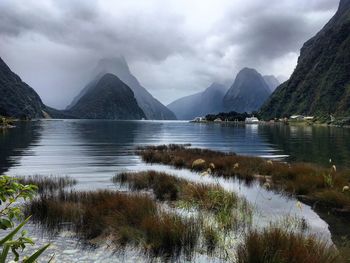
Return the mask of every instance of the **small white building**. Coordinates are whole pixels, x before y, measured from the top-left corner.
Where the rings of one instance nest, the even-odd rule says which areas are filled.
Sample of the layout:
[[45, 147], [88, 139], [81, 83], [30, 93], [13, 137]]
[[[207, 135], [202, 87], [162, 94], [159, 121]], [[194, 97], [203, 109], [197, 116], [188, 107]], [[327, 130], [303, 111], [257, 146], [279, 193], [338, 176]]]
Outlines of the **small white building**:
[[245, 119], [245, 123], [248, 124], [255, 124], [259, 123], [259, 119], [255, 117], [250, 117], [249, 119], [249, 117]]
[[294, 115], [290, 116], [290, 119], [293, 120], [303, 120], [304, 118], [304, 116], [302, 115]]

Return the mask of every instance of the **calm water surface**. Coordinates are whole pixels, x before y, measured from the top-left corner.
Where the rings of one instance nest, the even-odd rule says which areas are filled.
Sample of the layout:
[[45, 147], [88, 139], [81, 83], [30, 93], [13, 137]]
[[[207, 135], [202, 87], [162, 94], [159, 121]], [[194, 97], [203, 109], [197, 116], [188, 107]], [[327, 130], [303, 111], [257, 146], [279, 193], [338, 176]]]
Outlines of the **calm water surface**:
[[136, 146], [143, 145], [178, 143], [190, 143], [195, 147], [208, 148], [228, 152], [235, 152], [239, 154], [259, 156], [270, 158], [280, 158], [292, 161], [304, 161], [327, 165], [330, 158], [339, 166], [350, 166], [350, 129], [308, 126], [304, 127], [277, 125], [246, 125], [194, 124], [185, 122], [129, 121], [98, 121], [70, 120], [54, 121], [41, 121], [19, 124], [16, 128], [0, 133], [0, 171], [13, 175], [42, 174], [64, 174], [91, 181], [92, 180], [100, 181], [103, 177], [112, 175], [122, 169], [138, 166], [141, 160], [132, 153]]
[[[143, 163], [134, 153], [135, 147], [142, 145], [148, 145], [176, 143], [180, 144], [191, 143], [193, 147], [199, 147], [241, 154], [258, 156], [289, 161], [303, 161], [316, 163], [328, 166], [330, 157], [339, 166], [350, 167], [350, 130], [338, 128], [302, 126], [268, 125], [251, 125], [197, 124], [175, 121], [109, 121], [75, 120], [51, 120], [19, 123], [17, 127], [0, 133], [0, 173], [12, 175], [67, 175], [78, 179], [77, 189], [115, 188], [110, 179], [114, 175], [121, 171], [133, 171], [151, 169], [166, 171], [196, 181], [218, 182], [224, 187], [235, 191], [246, 197], [257, 209], [256, 221], [263, 225], [274, 219], [290, 214], [305, 217], [311, 226], [311, 231], [319, 234], [329, 239], [331, 235], [328, 224], [324, 221], [309, 207], [304, 205], [302, 209], [297, 208], [295, 200], [286, 198], [263, 189], [256, 185], [248, 187], [236, 181], [216, 180], [209, 178], [202, 178], [198, 175], [186, 170], [175, 170], [169, 167], [158, 165], [151, 166]], [[331, 232], [336, 231], [332, 225]], [[342, 228], [341, 224], [335, 229]]]

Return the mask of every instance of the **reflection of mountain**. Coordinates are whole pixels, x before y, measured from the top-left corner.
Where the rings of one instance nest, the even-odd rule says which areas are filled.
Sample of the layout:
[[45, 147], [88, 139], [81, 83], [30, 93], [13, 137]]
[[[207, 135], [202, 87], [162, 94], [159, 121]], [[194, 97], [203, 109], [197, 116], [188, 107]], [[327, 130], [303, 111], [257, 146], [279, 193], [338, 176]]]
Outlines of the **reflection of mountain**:
[[267, 125], [263, 125], [259, 127], [259, 129], [262, 135], [266, 137], [270, 144], [275, 145], [286, 154], [290, 155], [290, 161], [297, 161], [314, 162], [325, 166], [329, 166], [329, 159], [331, 158], [336, 165], [345, 166], [345, 165], [349, 166], [350, 162], [348, 157], [350, 154], [350, 130], [346, 129], [327, 127], [297, 126], [275, 125], [271, 126]]
[[[79, 143], [79, 155], [85, 159], [84, 162], [88, 162], [86, 166], [93, 167], [99, 167], [104, 166], [106, 170], [114, 170], [115, 173], [118, 166], [134, 166], [131, 156], [134, 155], [134, 143], [135, 137], [142, 125], [142, 122], [122, 121], [80, 121], [71, 123], [71, 127], [73, 136], [72, 140]], [[101, 168], [95, 170], [101, 170]]]
[[36, 122], [24, 122], [22, 123], [16, 123], [16, 128], [5, 130], [0, 130], [0, 174], [5, 173], [11, 167], [19, 163], [21, 156], [28, 147], [33, 144], [37, 142], [40, 138], [41, 134], [40, 123]]

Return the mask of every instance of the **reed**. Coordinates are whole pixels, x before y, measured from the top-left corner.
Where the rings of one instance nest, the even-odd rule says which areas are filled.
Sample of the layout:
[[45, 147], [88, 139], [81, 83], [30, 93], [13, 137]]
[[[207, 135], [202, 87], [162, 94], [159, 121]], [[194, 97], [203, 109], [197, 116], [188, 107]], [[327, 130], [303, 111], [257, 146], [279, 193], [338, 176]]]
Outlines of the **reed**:
[[182, 208], [191, 209], [195, 208], [199, 211], [205, 211], [214, 215], [217, 221], [223, 229], [229, 230], [235, 228], [237, 229], [241, 226], [247, 225], [250, 221], [252, 210], [249, 204], [244, 198], [238, 197], [235, 193], [227, 191], [218, 185], [210, 184], [194, 183], [184, 179], [177, 178], [177, 177], [166, 173], [153, 171], [145, 171], [147, 172], [127, 173], [120, 173], [113, 177], [113, 182], [122, 185], [127, 185], [132, 191], [148, 190], [152, 191], [158, 201], [176, 201], [176, 205]]
[[54, 233], [67, 228], [76, 232], [78, 237], [86, 241], [110, 239], [117, 249], [121, 249], [128, 245], [140, 248], [147, 254], [153, 257], [172, 258], [177, 258], [183, 255], [190, 257], [193, 252], [198, 240], [200, 233], [200, 225], [192, 218], [184, 218], [169, 212], [163, 211], [149, 196], [142, 194], [128, 194], [110, 191], [81, 192], [69, 191], [60, 191], [57, 193], [49, 192], [41, 195], [26, 205], [26, 214], [31, 214], [33, 222], [40, 223], [49, 232]]
[[178, 168], [186, 168], [198, 172], [206, 172], [210, 167], [209, 174], [213, 176], [219, 176], [227, 178], [237, 178], [249, 183], [255, 180], [259, 180], [263, 183], [268, 182], [269, 189], [292, 195], [301, 196], [305, 195], [311, 197], [321, 205], [326, 201], [322, 196], [326, 194], [333, 197], [331, 203], [336, 207], [346, 209], [350, 208], [350, 196], [348, 192], [342, 190], [348, 188], [350, 183], [350, 171], [346, 169], [336, 169], [334, 165], [330, 168], [304, 163], [287, 163], [276, 161], [266, 160], [262, 158], [254, 157], [240, 156], [233, 153], [225, 153], [203, 149], [189, 148], [183, 145], [164, 145], [160, 146], [149, 146], [137, 149], [137, 152], [146, 163], [161, 163], [167, 165], [171, 165]]
[[330, 245], [314, 236], [306, 236], [301, 233], [298, 233], [277, 227], [272, 226], [260, 232], [256, 230], [250, 230], [245, 238], [243, 243], [238, 246], [237, 253], [237, 263], [273, 263], [277, 262], [290, 263], [330, 263], [343, 262], [335, 247]]
[[38, 188], [38, 193], [41, 194], [48, 192], [53, 192], [58, 190], [62, 190], [67, 187], [71, 187], [77, 184], [77, 181], [67, 176], [63, 177], [59, 176], [49, 176], [36, 175], [32, 176], [18, 177], [18, 181], [23, 184], [26, 185], [30, 184], [32, 185], [36, 185]]

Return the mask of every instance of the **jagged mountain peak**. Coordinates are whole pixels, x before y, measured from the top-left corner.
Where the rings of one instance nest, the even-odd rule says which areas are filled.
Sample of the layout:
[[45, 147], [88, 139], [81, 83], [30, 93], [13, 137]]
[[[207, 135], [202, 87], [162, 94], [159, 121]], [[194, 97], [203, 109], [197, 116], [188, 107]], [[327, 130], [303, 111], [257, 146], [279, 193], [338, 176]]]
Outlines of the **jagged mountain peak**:
[[233, 84], [226, 94], [223, 100], [224, 107], [226, 111], [247, 112], [257, 111], [269, 96], [271, 92], [268, 86], [262, 76], [257, 70], [250, 68], [245, 67], [238, 73]]
[[80, 93], [66, 109], [71, 109], [84, 94], [88, 91], [90, 87], [95, 85], [98, 80], [106, 73], [112, 73], [128, 86], [129, 86], [134, 93], [136, 99], [138, 104], [145, 114], [148, 119], [155, 119], [159, 120], [166, 119], [176, 119], [175, 115], [166, 107], [151, 95], [139, 82], [135, 76], [131, 73], [130, 69], [126, 60], [122, 55], [118, 57], [106, 58], [101, 59], [97, 64], [94, 71], [93, 76], [95, 77]]
[[97, 119], [138, 119], [145, 118], [144, 113], [137, 103], [132, 90], [116, 76], [110, 73], [106, 73], [97, 81], [91, 84], [89, 88], [78, 100], [74, 106], [69, 111], [71, 114], [80, 118]]

